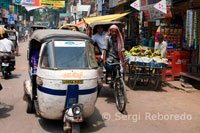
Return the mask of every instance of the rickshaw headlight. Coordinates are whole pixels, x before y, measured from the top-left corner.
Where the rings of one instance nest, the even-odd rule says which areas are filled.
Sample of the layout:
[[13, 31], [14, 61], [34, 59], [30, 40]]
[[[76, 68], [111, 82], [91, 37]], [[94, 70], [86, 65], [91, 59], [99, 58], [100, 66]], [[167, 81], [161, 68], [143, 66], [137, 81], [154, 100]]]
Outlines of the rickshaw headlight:
[[74, 115], [80, 115], [82, 111], [82, 110], [81, 106], [77, 105], [75, 105], [72, 107], [72, 111]]

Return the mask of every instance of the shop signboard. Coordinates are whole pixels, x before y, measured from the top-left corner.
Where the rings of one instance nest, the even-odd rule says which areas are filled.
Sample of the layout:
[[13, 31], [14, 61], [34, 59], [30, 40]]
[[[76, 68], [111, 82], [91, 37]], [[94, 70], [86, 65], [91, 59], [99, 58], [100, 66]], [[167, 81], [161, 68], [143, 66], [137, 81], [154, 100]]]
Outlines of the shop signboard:
[[167, 9], [166, 0], [161, 0], [161, 1], [154, 5], [154, 9], [155, 8], [160, 11], [166, 14], [167, 14]]
[[8, 23], [10, 24], [14, 24], [15, 22], [14, 14], [8, 14]]
[[[140, 0], [141, 4], [141, 10], [148, 10], [153, 8], [155, 7], [153, 6], [162, 0]], [[166, 2], [167, 6], [171, 6], [172, 4], [172, 0], [166, 0]]]
[[90, 7], [90, 5], [85, 5], [77, 4], [77, 11], [88, 11], [88, 10]]
[[21, 14], [19, 17], [19, 21], [22, 21], [23, 20], [23, 16]]
[[33, 22], [33, 16], [30, 16], [30, 21]]
[[15, 0], [15, 4], [19, 5], [21, 2], [21, 0]]
[[9, 8], [10, 13], [14, 13], [14, 5], [10, 5]]
[[140, 2], [141, 1], [137, 0], [130, 5], [130, 6], [140, 11]]
[[59, 14], [60, 18], [62, 18], [69, 17], [71, 14], [72, 13], [61, 13]]
[[103, 1], [102, 0], [98, 0], [98, 11], [102, 11], [102, 3]]
[[104, 3], [102, 5], [102, 15], [109, 15], [110, 14], [109, 1], [108, 0], [104, 0]]
[[77, 13], [77, 6], [73, 6], [73, 13]]
[[102, 15], [109, 15], [110, 13], [110, 9], [104, 6], [102, 8]]
[[167, 7], [167, 14], [164, 13], [158, 10], [153, 8], [148, 10], [144, 10], [144, 16], [146, 20], [155, 20], [163, 18], [172, 18], [172, 13], [170, 7]]
[[33, 7], [34, 3], [34, 0], [22, 0], [22, 4], [25, 5], [32, 5]]
[[65, 0], [40, 0], [40, 5], [45, 7], [52, 8], [61, 8], [65, 7]]

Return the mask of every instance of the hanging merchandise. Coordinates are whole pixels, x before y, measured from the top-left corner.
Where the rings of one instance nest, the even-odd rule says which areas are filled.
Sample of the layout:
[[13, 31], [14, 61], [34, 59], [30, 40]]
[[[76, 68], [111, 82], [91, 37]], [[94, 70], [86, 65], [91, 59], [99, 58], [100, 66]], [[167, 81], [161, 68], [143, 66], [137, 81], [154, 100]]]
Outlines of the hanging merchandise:
[[179, 26], [181, 25], [174, 24], [170, 24], [170, 25], [162, 23], [160, 29], [161, 29], [160, 32], [163, 36], [163, 38], [168, 44], [168, 49], [172, 49], [181, 50], [182, 48], [182, 41], [183, 31], [183, 27]]
[[187, 43], [187, 45], [190, 49], [195, 50], [197, 49], [197, 45], [199, 45], [200, 41], [199, 39], [200, 35], [199, 31], [200, 27], [200, 10], [187, 10], [186, 19], [186, 26], [185, 39]]

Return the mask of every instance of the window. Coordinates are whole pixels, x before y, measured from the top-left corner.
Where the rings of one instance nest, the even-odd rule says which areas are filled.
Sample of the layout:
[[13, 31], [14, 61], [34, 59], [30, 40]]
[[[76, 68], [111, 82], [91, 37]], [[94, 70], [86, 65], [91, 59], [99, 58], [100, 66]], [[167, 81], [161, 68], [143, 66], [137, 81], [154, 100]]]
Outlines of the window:
[[55, 64], [54, 66], [53, 50], [53, 47], [52, 42], [50, 42], [44, 46], [41, 57], [41, 63], [40, 64], [42, 68], [54, 68]]
[[62, 68], [60, 69], [67, 68], [88, 68], [89, 66], [86, 52], [86, 48], [84, 47], [55, 47], [55, 52], [56, 64], [56, 68]]
[[93, 47], [89, 42], [85, 43], [85, 41], [55, 41], [54, 44], [54, 46], [52, 42], [47, 43], [44, 47], [41, 56], [40, 66], [43, 68], [48, 68], [67, 69], [81, 69], [96, 68], [98, 67], [95, 56]]

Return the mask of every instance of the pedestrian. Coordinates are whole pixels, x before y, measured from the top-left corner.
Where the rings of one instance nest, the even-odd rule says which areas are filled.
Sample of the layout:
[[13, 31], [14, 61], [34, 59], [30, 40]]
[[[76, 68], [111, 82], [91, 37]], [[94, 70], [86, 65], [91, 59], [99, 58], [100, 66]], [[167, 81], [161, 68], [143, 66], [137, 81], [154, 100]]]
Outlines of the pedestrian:
[[168, 45], [166, 41], [163, 40], [163, 35], [162, 34], [158, 34], [157, 37], [157, 38], [159, 42], [160, 43], [156, 43], [154, 49], [154, 51], [158, 50], [162, 57], [166, 58], [166, 54], [167, 46]]
[[14, 26], [11, 26], [11, 31], [12, 29], [15, 33], [14, 32], [15, 39], [13, 40], [15, 48], [16, 54], [18, 54], [19, 48], [19, 44], [18, 46], [19, 42], [19, 34], [17, 30], [15, 30]]
[[24, 40], [26, 41], [28, 39], [29, 33], [27, 29], [25, 31]]

